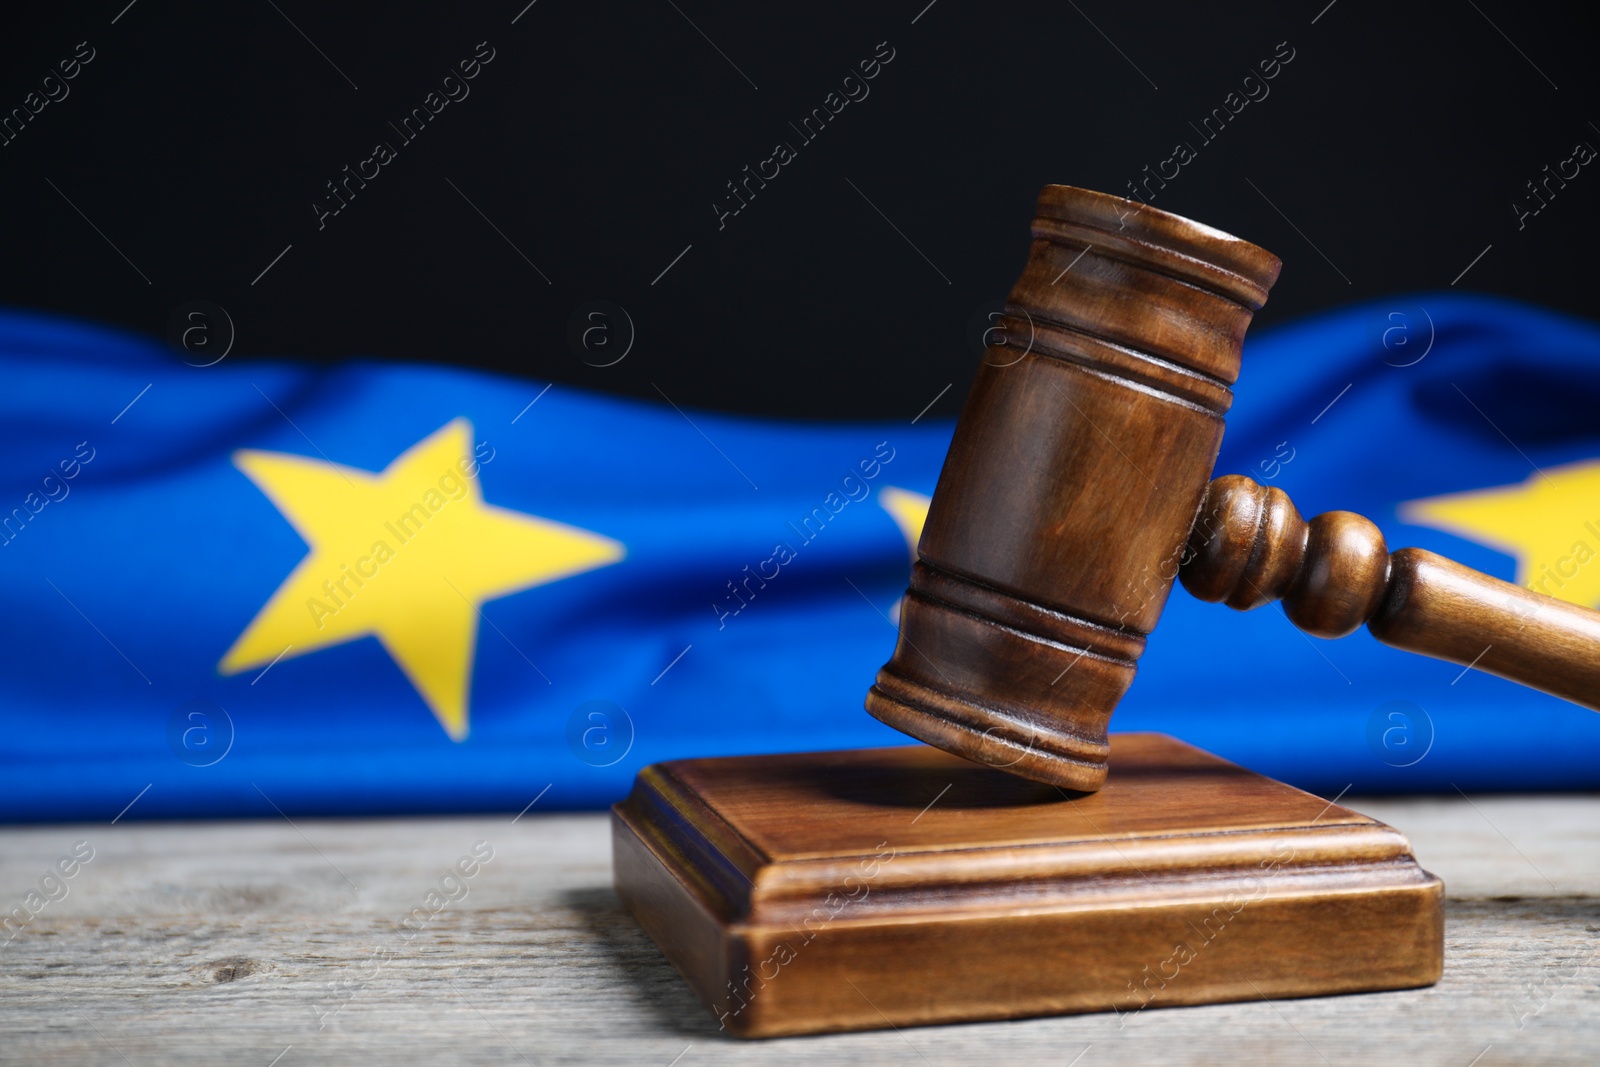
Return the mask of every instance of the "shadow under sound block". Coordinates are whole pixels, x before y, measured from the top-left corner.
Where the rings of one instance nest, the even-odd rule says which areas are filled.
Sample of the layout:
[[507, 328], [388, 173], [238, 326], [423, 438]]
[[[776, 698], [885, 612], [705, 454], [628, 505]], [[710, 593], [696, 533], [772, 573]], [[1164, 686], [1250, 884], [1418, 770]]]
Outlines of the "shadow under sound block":
[[1131, 1013], [1154, 1007], [1419, 987], [1437, 982], [1443, 966], [1443, 884], [1418, 866], [1406, 837], [1386, 825], [1159, 734], [1112, 734], [1108, 782], [1098, 793], [1074, 793], [991, 769], [927, 746], [670, 761], [643, 769], [629, 797], [613, 808], [614, 879], [619, 897], [726, 1030], [743, 1037], [759, 1037], [1086, 1012]]

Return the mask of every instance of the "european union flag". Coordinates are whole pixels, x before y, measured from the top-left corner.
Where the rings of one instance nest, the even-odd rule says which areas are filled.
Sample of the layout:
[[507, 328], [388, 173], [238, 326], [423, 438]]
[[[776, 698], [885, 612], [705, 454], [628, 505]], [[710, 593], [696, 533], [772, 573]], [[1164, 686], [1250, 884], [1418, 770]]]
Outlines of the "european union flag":
[[[453, 369], [353, 361], [330, 369], [266, 362], [191, 368], [145, 340], [36, 315], [0, 315], [5, 447], [0, 462], [0, 564], [11, 634], [0, 653], [6, 688], [0, 749], [0, 817], [14, 820], [396, 812], [599, 806], [620, 796], [643, 764], [680, 756], [891, 744], [906, 740], [860, 710], [865, 689], [894, 644], [898, 604], [952, 424], [791, 424], [696, 412]], [[1250, 340], [1219, 467], [1286, 488], [1306, 515], [1339, 507], [1371, 516], [1394, 546], [1414, 543], [1578, 604], [1600, 604], [1600, 329], [1521, 305], [1453, 295], [1421, 295], [1330, 314]], [[1175, 592], [1113, 728], [1163, 730], [1310, 789], [1593, 788], [1600, 780], [1600, 716], [1471, 670], [1405, 655], [1359, 634], [1335, 643], [1304, 637], [1273, 607], [1241, 616]]]

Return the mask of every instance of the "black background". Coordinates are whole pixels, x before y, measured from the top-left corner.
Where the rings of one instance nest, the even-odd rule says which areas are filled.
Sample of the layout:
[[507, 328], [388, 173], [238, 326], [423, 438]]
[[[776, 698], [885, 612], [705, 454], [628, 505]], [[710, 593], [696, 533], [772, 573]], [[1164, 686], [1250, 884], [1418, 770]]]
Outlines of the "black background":
[[[0, 300], [165, 336], [175, 309], [195, 298], [224, 306], [238, 333], [230, 359], [373, 357], [457, 363], [697, 406], [795, 417], [911, 417], [952, 381], [933, 412], [954, 414], [976, 360], [967, 342], [972, 320], [1005, 294], [1023, 263], [1034, 196], [1051, 181], [1117, 192], [1184, 139], [1200, 153], [1152, 202], [1271, 248], [1287, 265], [1258, 326], [1384, 294], [1445, 288], [1491, 245], [1455, 288], [1499, 293], [1589, 315], [1598, 178], [1585, 171], [1520, 232], [1511, 201], [1581, 140], [1595, 144], [1593, 35], [1579, 6], [1481, 1], [1403, 7], [1359, 1], [1199, 5], [934, 3], [741, 5], [702, 0], [609, 5], [558, 0], [427, 7], [276, 0], [211, 6], [118, 0], [9, 14], [0, 49], [0, 108], [9, 113], [82, 40], [97, 56], [0, 154], [7, 254], [0, 268]], [[626, 360], [605, 369], [584, 365], [566, 341], [574, 309], [597, 299], [626, 307], [638, 336]], [[495, 58], [412, 144], [400, 145], [391, 128], [484, 40]], [[884, 41], [896, 57], [814, 142], [802, 147], [790, 129]], [[1295, 58], [1211, 145], [1190, 129], [1286, 40]], [[311, 204], [380, 140], [398, 144], [398, 158], [321, 230]], [[720, 232], [712, 204], [779, 141], [795, 142], [800, 155]]]

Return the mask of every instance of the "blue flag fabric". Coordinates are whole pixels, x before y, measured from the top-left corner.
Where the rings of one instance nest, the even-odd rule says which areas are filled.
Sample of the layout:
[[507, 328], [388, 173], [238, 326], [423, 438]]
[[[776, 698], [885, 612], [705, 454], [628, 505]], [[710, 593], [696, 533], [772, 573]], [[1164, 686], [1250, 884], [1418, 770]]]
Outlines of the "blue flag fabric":
[[[0, 575], [8, 635], [0, 650], [0, 819], [42, 820], [435, 812], [597, 807], [620, 797], [644, 764], [675, 757], [904, 743], [860, 708], [867, 685], [894, 645], [898, 602], [953, 423], [802, 424], [709, 414], [454, 369], [355, 362], [329, 367], [263, 362], [191, 368], [147, 340], [32, 314], [0, 314]], [[1591, 607], [1600, 596], [1600, 330], [1588, 323], [1488, 298], [1433, 294], [1356, 307], [1251, 338], [1219, 468], [1284, 487], [1306, 516], [1338, 507], [1369, 515], [1395, 547], [1414, 544]], [[1592, 789], [1600, 785], [1600, 715], [1479, 673], [1387, 649], [1362, 633], [1331, 643], [1300, 635], [1275, 606], [1242, 615], [1175, 590], [1113, 728], [1165, 730], [1248, 766], [1314, 790]]]

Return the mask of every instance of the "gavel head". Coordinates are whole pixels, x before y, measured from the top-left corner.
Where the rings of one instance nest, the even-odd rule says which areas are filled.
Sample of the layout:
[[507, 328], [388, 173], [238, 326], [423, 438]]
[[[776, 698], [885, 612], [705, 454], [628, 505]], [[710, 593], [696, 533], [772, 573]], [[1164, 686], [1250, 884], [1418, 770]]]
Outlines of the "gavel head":
[[1029, 259], [997, 323], [961, 415], [929, 511], [902, 611], [898, 645], [865, 699], [869, 713], [906, 733], [964, 757], [1073, 790], [1097, 790], [1106, 778], [1107, 725], [1169, 594], [1216, 461], [1246, 329], [1279, 274], [1280, 260], [1262, 249], [1200, 224], [1132, 201], [1067, 186], [1046, 186], [1039, 200]]

